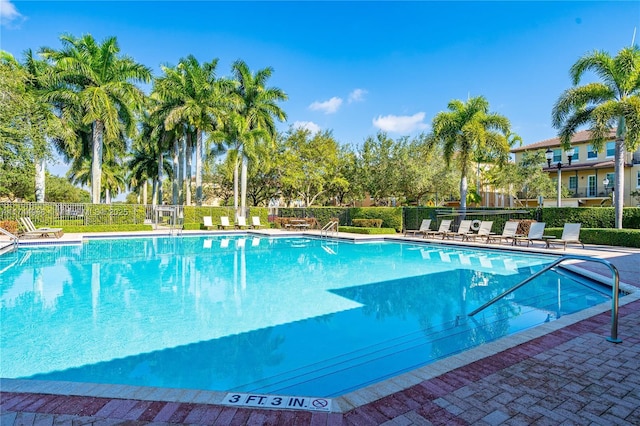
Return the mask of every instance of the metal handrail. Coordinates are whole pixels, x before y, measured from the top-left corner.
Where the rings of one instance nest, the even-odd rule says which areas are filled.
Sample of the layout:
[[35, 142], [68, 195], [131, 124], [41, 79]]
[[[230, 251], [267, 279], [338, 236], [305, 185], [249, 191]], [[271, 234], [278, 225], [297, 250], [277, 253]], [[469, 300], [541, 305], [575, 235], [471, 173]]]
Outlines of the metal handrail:
[[6, 235], [13, 241], [13, 245], [16, 247], [19, 241], [19, 237], [8, 231], [3, 228], [0, 227], [0, 232]]
[[473, 316], [507, 295], [513, 292], [542, 274], [548, 271], [566, 260], [577, 260], [592, 261], [604, 264], [609, 267], [613, 274], [612, 299], [612, 307], [611, 336], [606, 339], [614, 343], [620, 343], [623, 341], [618, 338], [617, 334], [618, 322], [619, 292], [619, 274], [617, 268], [612, 264], [604, 259], [594, 258], [586, 256], [576, 255], [564, 255], [542, 269], [484, 304], [467, 315]]
[[333, 230], [334, 227], [337, 234], [338, 230], [339, 222], [337, 221], [330, 221], [321, 228], [321, 237], [324, 235], [328, 237], [329, 233], [329, 231]]

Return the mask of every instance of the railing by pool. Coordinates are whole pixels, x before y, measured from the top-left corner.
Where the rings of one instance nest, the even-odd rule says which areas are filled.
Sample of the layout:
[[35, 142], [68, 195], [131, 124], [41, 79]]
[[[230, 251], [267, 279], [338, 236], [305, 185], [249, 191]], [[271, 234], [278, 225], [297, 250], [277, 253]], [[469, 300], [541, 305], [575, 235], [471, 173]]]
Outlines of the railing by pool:
[[537, 277], [563, 262], [567, 260], [577, 260], [592, 261], [604, 264], [611, 270], [613, 275], [612, 296], [611, 336], [606, 339], [613, 343], [620, 343], [623, 341], [618, 338], [618, 319], [619, 297], [619, 274], [616, 267], [606, 260], [592, 257], [577, 255], [564, 255], [539, 271], [520, 282], [484, 304], [467, 315], [473, 316], [484, 309], [523, 286]]

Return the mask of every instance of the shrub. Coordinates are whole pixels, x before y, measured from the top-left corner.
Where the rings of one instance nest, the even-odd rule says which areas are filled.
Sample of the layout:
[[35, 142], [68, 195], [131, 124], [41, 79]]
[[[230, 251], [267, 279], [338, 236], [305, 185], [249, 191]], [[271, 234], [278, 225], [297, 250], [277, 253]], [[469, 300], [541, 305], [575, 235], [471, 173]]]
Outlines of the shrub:
[[6, 220], [4, 221], [0, 221], [0, 228], [2, 228], [12, 234], [16, 235], [18, 231], [18, 222], [16, 221], [10, 220]]
[[63, 228], [64, 232], [69, 233], [99, 232], [107, 232], [130, 231], [149, 231], [153, 230], [152, 225], [138, 224], [127, 224], [121, 225], [117, 224], [115, 225], [89, 225], [85, 226], [81, 225], [65, 225]]
[[382, 227], [393, 228], [399, 233], [402, 229], [402, 207], [368, 207], [366, 208], [354, 208], [350, 209], [350, 216], [364, 219], [382, 219]]
[[[640, 248], [640, 230], [630, 229], [611, 229], [589, 228], [581, 228], [580, 233], [580, 240], [585, 244], [592, 244]], [[545, 228], [545, 235], [551, 235], [560, 238], [564, 228]]]
[[340, 226], [339, 229], [340, 232], [352, 233], [363, 234], [375, 235], [382, 234], [396, 234], [395, 228], [368, 228], [349, 226]]
[[[611, 207], [549, 207], [541, 209], [541, 216], [539, 220], [546, 223], [546, 227], [561, 227], [566, 223], [581, 223], [584, 228], [614, 228], [615, 224], [615, 209]], [[622, 226], [626, 229], [640, 229], [640, 208], [633, 207], [623, 208], [623, 220]]]
[[357, 227], [372, 228], [381, 228], [383, 221], [382, 219], [353, 219], [352, 222], [353, 226]]

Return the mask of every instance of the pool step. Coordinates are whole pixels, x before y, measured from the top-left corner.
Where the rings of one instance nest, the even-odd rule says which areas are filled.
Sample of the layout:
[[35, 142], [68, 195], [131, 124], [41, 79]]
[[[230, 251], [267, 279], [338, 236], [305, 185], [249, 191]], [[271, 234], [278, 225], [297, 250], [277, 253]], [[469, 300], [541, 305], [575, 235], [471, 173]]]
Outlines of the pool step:
[[[246, 384], [235, 390], [245, 392], [291, 394], [317, 394], [322, 389], [335, 388], [335, 383], [342, 383], [345, 388], [335, 394], [341, 394], [422, 366], [431, 362], [463, 351], [483, 343], [501, 338], [508, 332], [515, 332], [531, 327], [525, 325], [519, 330], [505, 330], [505, 319], [497, 317], [496, 310], [475, 320], [460, 318], [455, 322], [440, 325], [440, 330], [423, 331], [411, 333], [392, 340], [361, 348], [345, 354]], [[522, 324], [530, 324], [527, 318], [539, 324], [555, 318], [557, 314], [541, 317], [540, 308], [528, 308], [528, 304], [545, 307], [550, 311], [557, 299], [554, 295], [547, 295], [543, 298], [537, 297], [519, 301], [517, 295], [514, 299], [504, 302], [500, 309], [522, 308], [520, 315]], [[582, 298], [591, 293], [585, 289], [585, 293], [575, 294], [571, 298]], [[563, 298], [563, 303], [567, 306], [571, 304], [571, 299]], [[404, 368], [394, 368], [402, 364]]]

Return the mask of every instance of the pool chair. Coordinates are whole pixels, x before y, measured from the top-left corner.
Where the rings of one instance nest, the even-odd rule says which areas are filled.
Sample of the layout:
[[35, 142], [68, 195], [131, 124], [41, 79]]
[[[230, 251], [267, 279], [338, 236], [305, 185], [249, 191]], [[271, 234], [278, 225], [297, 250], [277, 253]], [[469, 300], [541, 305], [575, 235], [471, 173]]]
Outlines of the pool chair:
[[517, 245], [522, 243], [527, 242], [527, 247], [534, 242], [537, 241], [545, 242], [545, 244], [548, 248], [547, 238], [546, 240], [543, 236], [545, 226], [545, 222], [535, 222], [530, 224], [531, 225], [527, 236], [514, 236], [512, 245]]
[[220, 219], [221, 223], [219, 224], [218, 225], [218, 229], [225, 229], [230, 228], [232, 227], [229, 221], [229, 220], [228, 216], [221, 216]]
[[210, 216], [204, 216], [203, 219], [203, 227], [208, 230], [213, 228], [215, 227], [212, 222], [212, 217]]
[[246, 218], [243, 216], [239, 216], [236, 218], [235, 227], [237, 229], [244, 229], [249, 227], [246, 222]]
[[64, 233], [62, 228], [52, 228], [46, 227], [36, 228], [35, 226], [29, 217], [21, 217], [20, 221], [25, 231], [21, 235], [21, 237], [34, 237], [34, 238], [54, 236], [56, 238], [60, 238]]
[[486, 241], [491, 234], [491, 229], [493, 225], [493, 221], [482, 221], [478, 230], [477, 233], [470, 233], [463, 236], [463, 240], [471, 241], [472, 240], [475, 242], [478, 237]]
[[507, 221], [504, 226], [502, 234], [496, 234], [487, 236], [487, 243], [494, 242], [502, 243], [504, 241], [513, 243], [513, 240], [516, 236], [517, 230], [519, 225], [519, 221]]
[[449, 238], [454, 239], [459, 235], [463, 241], [467, 235], [472, 234], [470, 229], [472, 224], [472, 220], [462, 220], [459, 226], [457, 231], [448, 231], [442, 234], [443, 239]]
[[252, 223], [251, 227], [254, 229], [257, 229], [265, 227], [265, 225], [262, 225], [259, 216], [252, 216]]
[[579, 238], [581, 223], [565, 223], [562, 234], [561, 238], [551, 238], [547, 240], [547, 244], [550, 246], [553, 244], [563, 244], [565, 250], [568, 243], [580, 244], [584, 249], [584, 245]]
[[415, 236], [417, 235], [424, 234], [428, 231], [430, 230], [431, 219], [423, 219], [419, 228], [420, 229], [414, 230], [410, 230], [406, 229], [404, 235], [407, 236], [411, 235]]
[[424, 236], [425, 238], [441, 236], [448, 232], [450, 228], [452, 221], [447, 219], [446, 220], [442, 220], [439, 227], [437, 231], [431, 230], [425, 231]]

